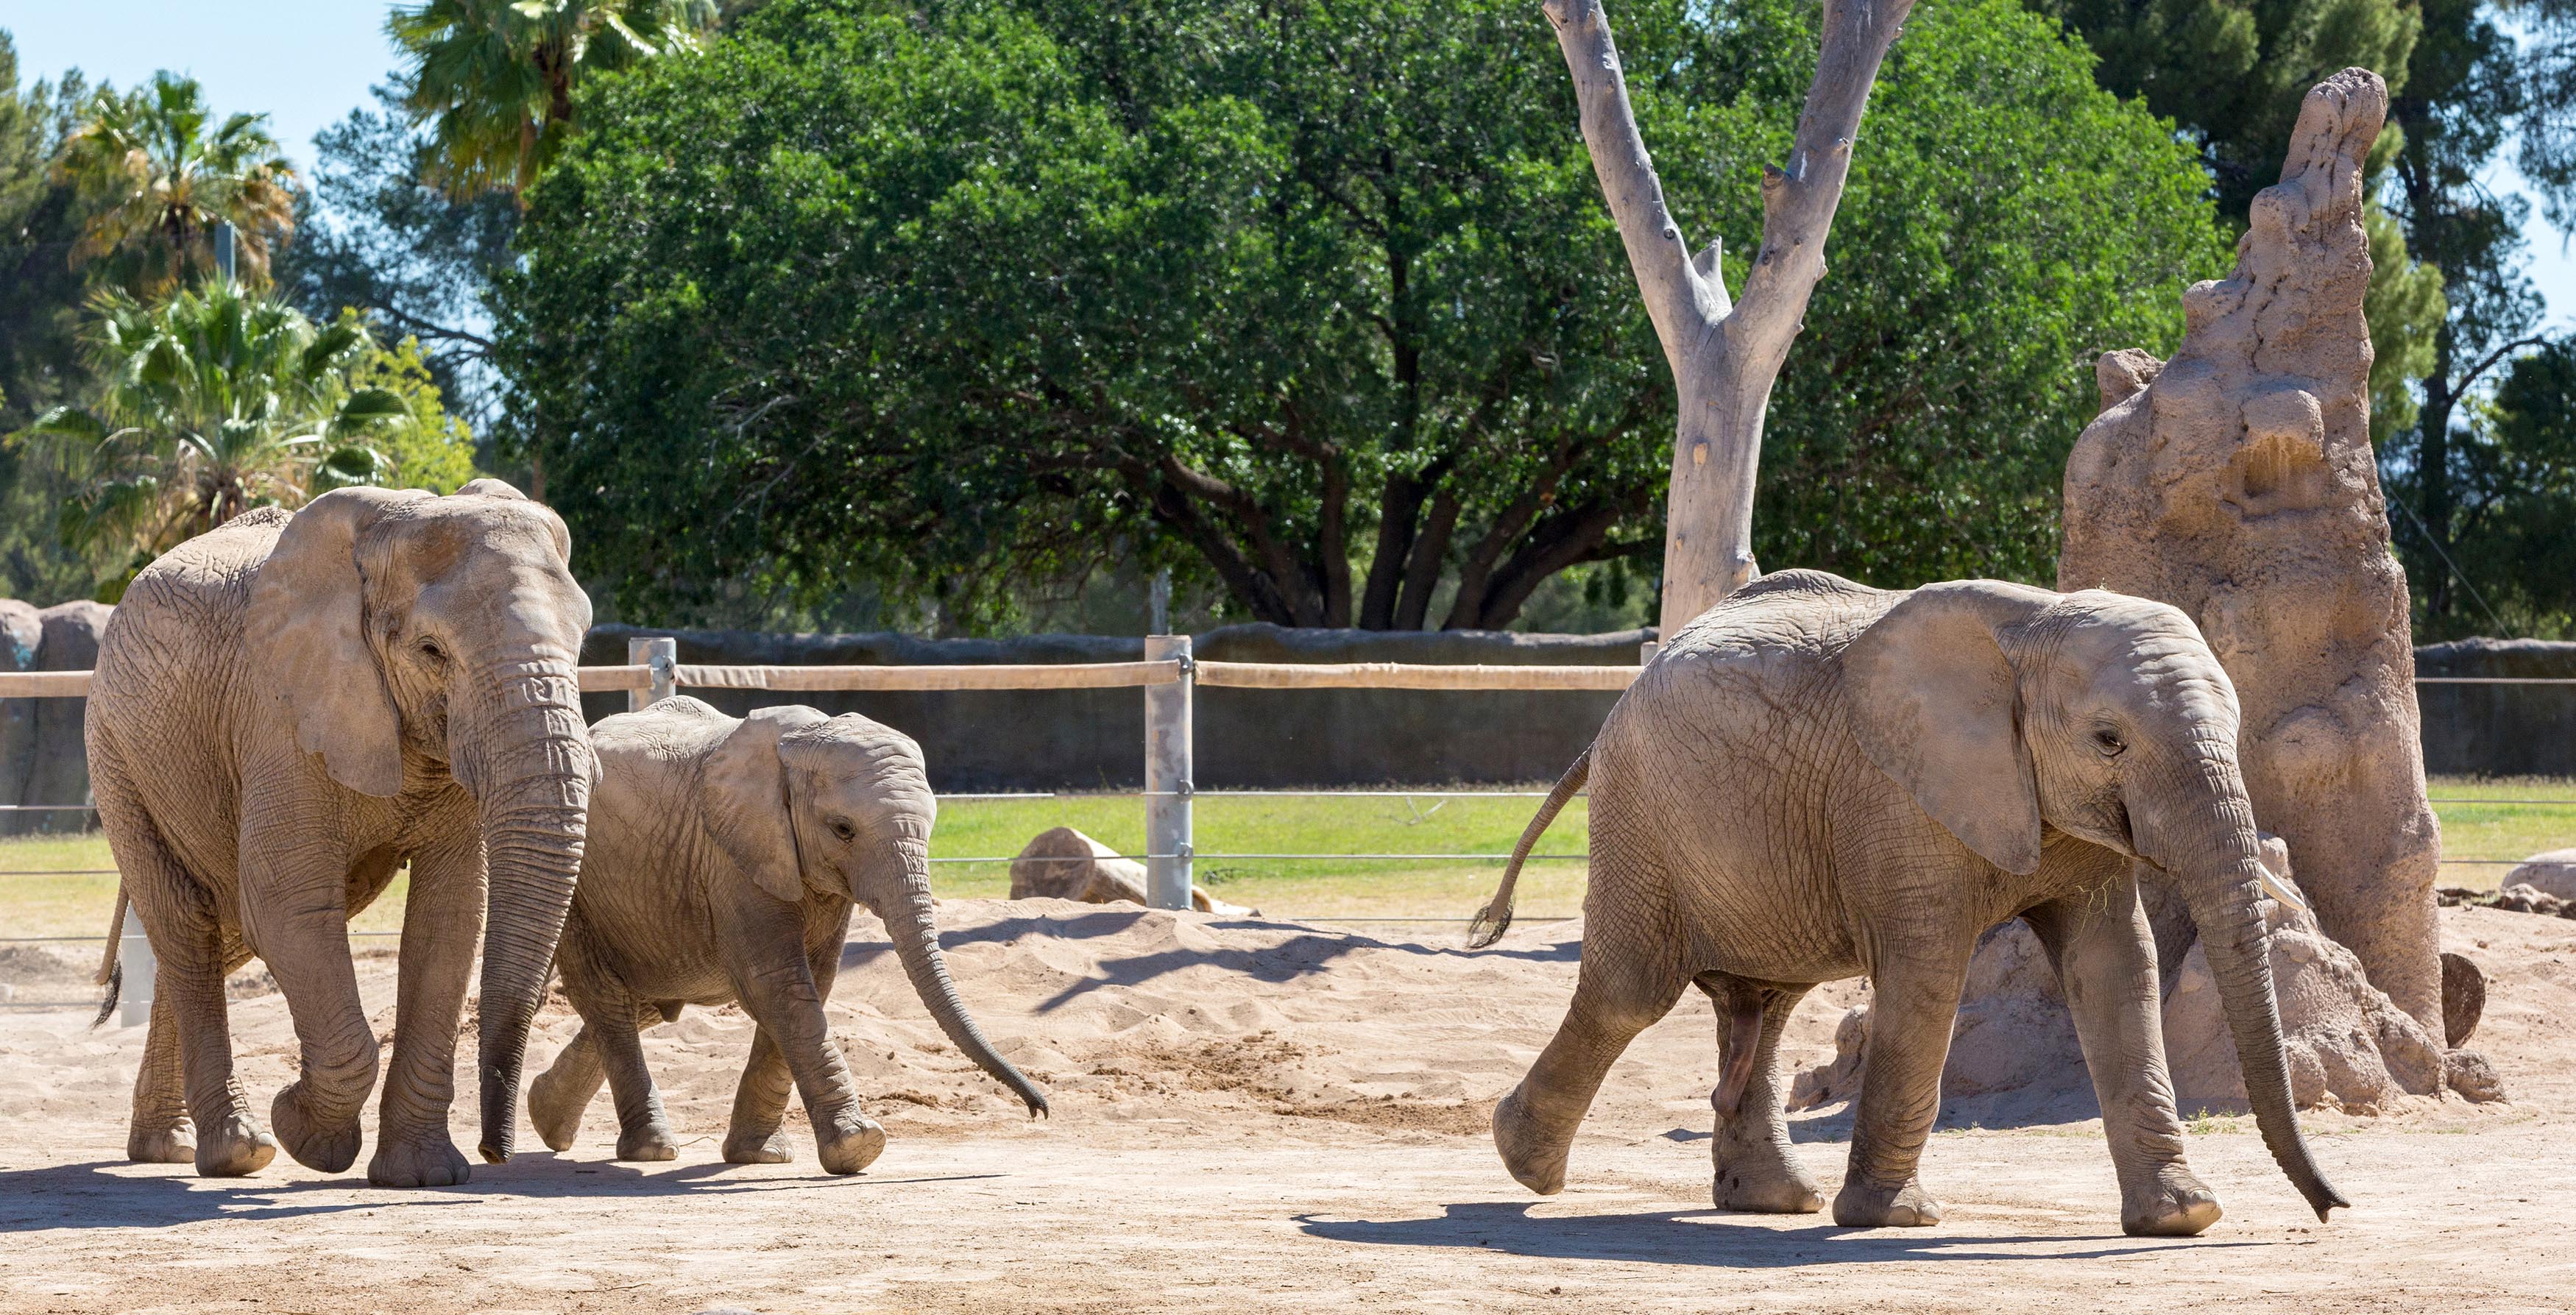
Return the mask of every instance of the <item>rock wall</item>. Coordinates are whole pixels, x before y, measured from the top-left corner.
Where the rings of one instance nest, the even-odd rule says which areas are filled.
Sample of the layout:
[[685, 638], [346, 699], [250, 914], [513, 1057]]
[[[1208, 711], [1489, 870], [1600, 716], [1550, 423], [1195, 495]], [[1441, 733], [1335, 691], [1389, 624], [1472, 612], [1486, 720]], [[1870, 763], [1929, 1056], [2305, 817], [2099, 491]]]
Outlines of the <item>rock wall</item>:
[[[1590, 741], [1618, 696], [1612, 692], [1327, 690], [1287, 691], [1200, 688], [1195, 703], [1195, 784], [1202, 789], [1552, 781]], [[943, 791], [1136, 788], [1142, 781], [1143, 704], [1137, 689], [913, 693], [777, 693], [707, 689], [688, 692], [733, 715], [784, 702], [804, 702], [831, 714], [852, 710], [900, 729], [922, 743], [934, 787]], [[1141, 661], [1141, 638], [1047, 635], [998, 640], [924, 640], [889, 634], [787, 635], [738, 631], [678, 631], [610, 625], [595, 628], [583, 651], [584, 664], [623, 663], [629, 637], [673, 635], [684, 664], [878, 665]], [[1577, 637], [1487, 632], [1380, 632], [1294, 629], [1247, 623], [1197, 636], [1193, 654], [1203, 660], [1328, 663], [1367, 662], [1518, 665], [1635, 665], [1650, 630]], [[624, 709], [624, 695], [587, 695], [584, 706], [593, 719]]]
[[2428, 1030], [2443, 1027], [2433, 884], [2440, 836], [2425, 793], [2405, 575], [2393, 556], [2368, 428], [2367, 376], [2372, 356], [2362, 304], [2372, 270], [2361, 220], [2363, 161], [2385, 117], [2386, 89], [2375, 73], [2348, 68], [2307, 94], [2279, 183], [2256, 196], [2233, 276], [2185, 292], [2186, 338], [2167, 363], [2132, 350], [2105, 357], [2096, 368], [2106, 410], [2081, 435], [2066, 469], [2061, 589], [2103, 587], [2171, 602], [2193, 616], [2235, 684], [2243, 712], [2240, 757], [2260, 824], [2284, 837], [2325, 932], [2357, 954], [2373, 982]]
[[[2422, 723], [2424, 765], [2428, 772], [2448, 774], [2576, 776], [2576, 685], [2433, 684], [2416, 688]], [[2474, 677], [2576, 680], [2576, 643], [2475, 638], [2418, 647], [2414, 652], [2418, 676]]]
[[[83, 805], [92, 801], [84, 744], [85, 699], [48, 698], [0, 700], [0, 803], [29, 807], [44, 805]], [[73, 602], [39, 610], [13, 600], [0, 600], [0, 671], [70, 671], [91, 669], [111, 608], [94, 602]], [[94, 816], [82, 810], [58, 811], [0, 811], [0, 835], [81, 830], [94, 826]]]

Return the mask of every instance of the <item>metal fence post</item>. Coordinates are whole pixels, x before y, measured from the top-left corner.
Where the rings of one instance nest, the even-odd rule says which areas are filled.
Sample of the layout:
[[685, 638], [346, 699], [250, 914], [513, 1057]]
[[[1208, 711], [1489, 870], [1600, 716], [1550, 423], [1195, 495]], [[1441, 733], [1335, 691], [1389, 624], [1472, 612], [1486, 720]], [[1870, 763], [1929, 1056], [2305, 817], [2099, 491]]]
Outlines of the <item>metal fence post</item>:
[[628, 690], [628, 711], [638, 711], [676, 694], [676, 639], [667, 637], [642, 638], [637, 636], [628, 640], [627, 665], [646, 665], [652, 668], [650, 688]]
[[[148, 1025], [155, 988], [156, 961], [147, 936], [138, 930], [124, 932], [118, 951], [121, 974], [119, 1021], [121, 1027]], [[129, 911], [129, 923], [140, 916]]]
[[1192, 799], [1194, 667], [1191, 636], [1158, 634], [1146, 637], [1144, 655], [1148, 661], [1176, 660], [1181, 663], [1181, 678], [1175, 683], [1146, 686], [1145, 693], [1148, 900], [1152, 908], [1183, 909], [1191, 908], [1193, 837]]

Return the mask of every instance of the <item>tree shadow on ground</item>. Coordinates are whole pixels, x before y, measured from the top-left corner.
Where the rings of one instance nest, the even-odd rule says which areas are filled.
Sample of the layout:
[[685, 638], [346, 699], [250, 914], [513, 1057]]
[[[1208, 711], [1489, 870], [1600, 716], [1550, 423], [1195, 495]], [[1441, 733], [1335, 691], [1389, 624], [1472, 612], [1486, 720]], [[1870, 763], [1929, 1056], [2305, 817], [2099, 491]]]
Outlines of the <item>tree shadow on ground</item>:
[[[1300, 924], [1241, 917], [1199, 924], [1210, 932], [1243, 931], [1292, 933], [1280, 941], [1256, 948], [1172, 949], [1101, 962], [1099, 975], [1077, 982], [1034, 1006], [1034, 1012], [1047, 1013], [1102, 987], [1132, 987], [1172, 972], [1202, 965], [1240, 974], [1258, 981], [1283, 982], [1324, 970], [1338, 959], [1360, 950], [1386, 950], [1417, 956], [1572, 963], [1580, 961], [1580, 938], [1529, 948], [1471, 950], [1381, 939], [1362, 934], [1324, 934]], [[1097, 912], [1069, 916], [1038, 915], [1008, 918], [942, 933], [942, 944], [950, 949], [973, 944], [1010, 944], [1029, 937], [1088, 939], [1124, 933], [1144, 918], [1164, 915], [1140, 908], [1103, 908]], [[893, 953], [890, 941], [855, 937], [843, 949], [842, 966], [847, 971]]]
[[184, 1166], [138, 1166], [122, 1161], [101, 1161], [0, 1171], [0, 1234], [66, 1229], [170, 1227], [213, 1220], [271, 1220], [363, 1210], [431, 1209], [468, 1204], [471, 1198], [613, 1198], [795, 1191], [830, 1185], [861, 1188], [1000, 1177], [993, 1174], [890, 1177], [830, 1175], [810, 1166], [737, 1166], [719, 1162], [661, 1166], [576, 1161], [545, 1153], [522, 1154], [505, 1165], [474, 1165], [472, 1182], [451, 1188], [383, 1189], [368, 1186], [362, 1170], [323, 1180], [210, 1179], [197, 1177]]
[[[1473, 1248], [1536, 1258], [1616, 1261], [1737, 1268], [1788, 1268], [1802, 1265], [1923, 1261], [2052, 1261], [2114, 1258], [2176, 1248], [2265, 1246], [2270, 1243], [2130, 1239], [2110, 1236], [1964, 1235], [1937, 1229], [1851, 1229], [1825, 1224], [1785, 1229], [1745, 1222], [1742, 1216], [1706, 1208], [1575, 1216], [1530, 1217], [1531, 1202], [1449, 1203], [1438, 1217], [1391, 1220], [1332, 1220], [1313, 1215], [1295, 1217], [1308, 1236], [1361, 1245]], [[2022, 1245], [2046, 1249], [1998, 1250]]]

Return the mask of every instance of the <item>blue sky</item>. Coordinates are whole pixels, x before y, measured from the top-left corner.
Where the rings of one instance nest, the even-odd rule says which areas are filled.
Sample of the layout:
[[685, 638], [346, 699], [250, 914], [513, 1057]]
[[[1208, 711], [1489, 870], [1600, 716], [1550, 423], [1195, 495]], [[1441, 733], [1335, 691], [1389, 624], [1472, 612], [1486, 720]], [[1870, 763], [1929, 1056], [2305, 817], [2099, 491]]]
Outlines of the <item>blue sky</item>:
[[[270, 114], [272, 130], [300, 166], [311, 165], [313, 134], [368, 100], [370, 86], [388, 76], [396, 61], [381, 26], [389, 6], [379, 0], [0, 0], [0, 25], [16, 37], [22, 78], [50, 77], [71, 66], [126, 86], [166, 67], [198, 76], [219, 113], [242, 109]], [[2533, 277], [2549, 301], [2548, 324], [2553, 331], [2576, 327], [2576, 249], [2535, 214], [2526, 235]], [[2521, 180], [2508, 164], [2495, 170], [2490, 185], [2517, 191]]]

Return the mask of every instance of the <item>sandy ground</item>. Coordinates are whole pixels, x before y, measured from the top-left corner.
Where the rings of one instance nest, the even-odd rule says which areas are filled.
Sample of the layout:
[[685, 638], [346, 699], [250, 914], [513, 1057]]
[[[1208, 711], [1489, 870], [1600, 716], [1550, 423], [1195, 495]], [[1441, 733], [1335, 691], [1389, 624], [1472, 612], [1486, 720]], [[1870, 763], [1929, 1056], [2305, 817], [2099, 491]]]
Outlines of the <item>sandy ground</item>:
[[[685, 1145], [676, 1164], [612, 1164], [614, 1121], [603, 1095], [571, 1154], [527, 1153], [457, 1189], [387, 1192], [280, 1161], [252, 1180], [198, 1181], [183, 1167], [122, 1163], [123, 1116], [140, 1030], [85, 1031], [85, 1010], [0, 1014], [0, 1312], [260, 1310], [328, 1312], [1387, 1309], [2181, 1310], [2571, 1310], [2576, 1297], [2576, 1155], [2563, 1144], [2576, 1112], [2576, 922], [2481, 909], [2444, 910], [2450, 939], [2488, 967], [2491, 999], [2478, 1042], [2506, 1077], [2510, 1103], [2426, 1102], [2383, 1118], [2310, 1117], [2322, 1160], [2357, 1207], [2320, 1226], [2269, 1162], [2248, 1118], [2203, 1120], [2191, 1154], [2229, 1214], [2200, 1240], [2127, 1240], [2097, 1122], [1992, 1129], [1973, 1101], [1948, 1107], [1923, 1171], [1950, 1214], [1933, 1230], [1842, 1231], [1824, 1218], [1720, 1215], [1707, 1202], [1712, 1019], [1695, 995], [1631, 1049], [1587, 1124], [1564, 1195], [1534, 1199], [1504, 1175], [1485, 1135], [1486, 1115], [1553, 1029], [1575, 975], [1574, 924], [1525, 928], [1484, 954], [1300, 926], [1059, 904], [952, 901], [942, 911], [962, 990], [1009, 1055], [1055, 1092], [1055, 1118], [1036, 1124], [941, 1043], [880, 942], [856, 937], [832, 1008], [846, 1054], [894, 1142], [868, 1174], [839, 1180], [818, 1173], [798, 1122], [799, 1164], [732, 1168], [715, 1154], [750, 1027], [735, 1010], [695, 1011], [647, 1038]], [[261, 1104], [292, 1072], [284, 1003], [252, 981], [232, 1015], [244, 1076]], [[1800, 1150], [1829, 1192], [1840, 1179], [1848, 1114], [1827, 1108], [1797, 1122]], [[1827, 1058], [1848, 986], [1812, 996], [1792, 1036], [1797, 1062]], [[392, 960], [378, 954], [360, 965], [380, 1034], [391, 1029]], [[558, 1004], [531, 1050], [532, 1073], [573, 1030]]]

